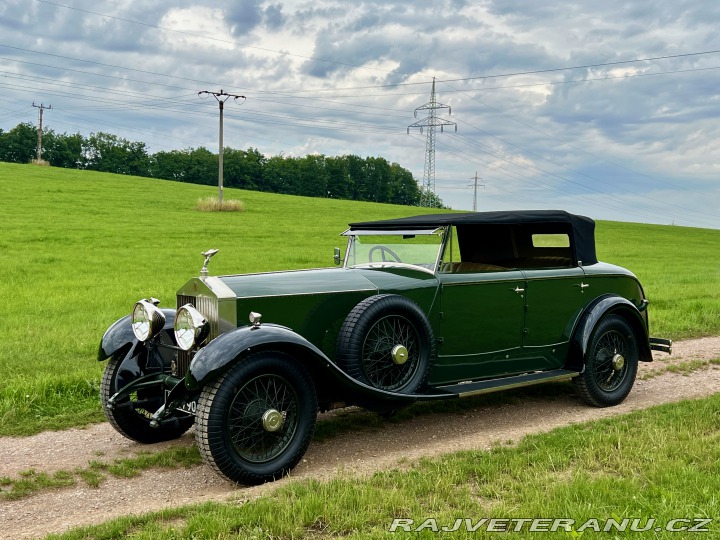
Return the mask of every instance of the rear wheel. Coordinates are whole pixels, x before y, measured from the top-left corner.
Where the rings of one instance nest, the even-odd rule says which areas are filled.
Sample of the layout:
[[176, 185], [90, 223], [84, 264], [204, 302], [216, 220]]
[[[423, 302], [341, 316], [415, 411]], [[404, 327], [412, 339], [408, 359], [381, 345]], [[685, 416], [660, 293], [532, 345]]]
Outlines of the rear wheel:
[[196, 437], [203, 459], [220, 474], [233, 482], [255, 484], [273, 480], [284, 476], [298, 463], [307, 449], [314, 431], [318, 406], [314, 384], [306, 369], [285, 353], [267, 351], [250, 355], [214, 382], [204, 388], [198, 402]]
[[[101, 387], [100, 391], [103, 410], [109, 422], [115, 429], [126, 437], [141, 443], [150, 444], [178, 438], [194, 424], [194, 417], [188, 414], [178, 412], [177, 422], [165, 421], [157, 428], [150, 427], [151, 416], [164, 402], [163, 388], [160, 386], [143, 389], [133, 393], [128, 397], [118, 401], [113, 409], [106, 408], [108, 400], [119, 390], [138, 376], [134, 370], [122, 370], [122, 362], [124, 358], [119, 355], [114, 355], [108, 361], [101, 380]], [[140, 371], [140, 375], [151, 373], [153, 369], [157, 371], [162, 370], [162, 363], [158, 361], [156, 366], [150, 366], [151, 362], [144, 362], [146, 370]]]
[[633, 386], [638, 366], [638, 348], [633, 329], [624, 318], [616, 315], [609, 315], [600, 320], [593, 332], [586, 355], [584, 372], [574, 379], [579, 395], [589, 404], [600, 407], [610, 406], [618, 404], [626, 398]]

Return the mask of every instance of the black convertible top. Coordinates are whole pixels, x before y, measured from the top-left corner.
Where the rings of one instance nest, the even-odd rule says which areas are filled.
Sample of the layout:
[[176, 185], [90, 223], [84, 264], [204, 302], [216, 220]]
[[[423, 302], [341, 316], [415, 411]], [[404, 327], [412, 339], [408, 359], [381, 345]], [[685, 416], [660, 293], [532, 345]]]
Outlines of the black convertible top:
[[587, 217], [573, 214], [559, 210], [519, 210], [517, 211], [503, 211], [431, 214], [386, 220], [366, 222], [350, 223], [351, 231], [364, 230], [372, 230], [385, 231], [395, 229], [413, 230], [452, 225], [458, 226], [471, 225], [512, 225], [521, 226], [534, 224], [540, 226], [552, 224], [565, 224], [571, 227], [576, 258], [586, 265], [597, 263], [594, 235], [595, 222]]

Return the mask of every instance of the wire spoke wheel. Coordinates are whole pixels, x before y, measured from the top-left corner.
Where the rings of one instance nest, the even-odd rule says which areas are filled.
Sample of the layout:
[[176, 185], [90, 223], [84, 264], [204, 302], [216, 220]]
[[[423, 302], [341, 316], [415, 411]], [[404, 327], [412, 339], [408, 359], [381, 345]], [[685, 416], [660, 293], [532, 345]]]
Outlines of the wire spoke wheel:
[[[336, 360], [339, 366], [355, 379], [379, 389], [396, 393], [411, 394], [424, 386], [428, 378], [430, 367], [436, 359], [435, 339], [432, 328], [424, 312], [414, 301], [399, 295], [386, 294], [368, 297], [356, 305], [347, 316], [340, 330], [337, 343]], [[373, 404], [362, 404], [371, 409]]]
[[[279, 375], [270, 374], [259, 376], [249, 381], [237, 391], [228, 414], [228, 432], [234, 448], [238, 455], [249, 462], [262, 463], [277, 457], [286, 449], [297, 429], [298, 419], [299, 397], [289, 382]], [[272, 416], [274, 423], [270, 424], [267, 419]]]
[[617, 389], [622, 383], [628, 371], [628, 365], [624, 360], [620, 366], [618, 360], [620, 358], [624, 359], [627, 355], [627, 345], [626, 338], [616, 331], [612, 331], [604, 334], [599, 338], [593, 366], [593, 375], [599, 387], [607, 392], [611, 392]]
[[632, 388], [636, 376], [639, 356], [634, 330], [624, 318], [618, 315], [607, 315], [595, 326], [585, 357], [585, 370], [574, 381], [580, 395], [589, 404], [601, 407], [616, 405], [624, 400]]
[[257, 484], [282, 477], [296, 465], [308, 447], [314, 431], [318, 406], [314, 382], [300, 361], [280, 351], [262, 351], [247, 356], [202, 390], [198, 403], [196, 438], [203, 459], [220, 474], [233, 482]]
[[[387, 390], [394, 390], [406, 384], [415, 371], [419, 360], [417, 331], [412, 323], [404, 317], [396, 315], [392, 315], [383, 318], [376, 322], [370, 329], [364, 342], [362, 357], [362, 368], [366, 377], [374, 386]], [[393, 350], [399, 346], [403, 346], [407, 351], [406, 357], [401, 362], [393, 357]]]

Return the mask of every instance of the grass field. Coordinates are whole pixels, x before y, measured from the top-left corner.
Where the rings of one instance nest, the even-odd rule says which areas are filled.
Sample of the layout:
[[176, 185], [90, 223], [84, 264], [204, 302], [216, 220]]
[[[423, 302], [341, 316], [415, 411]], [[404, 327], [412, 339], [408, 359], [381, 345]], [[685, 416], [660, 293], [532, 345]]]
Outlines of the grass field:
[[[5, 342], [0, 350], [0, 435], [20, 435], [103, 420], [98, 401], [98, 383], [102, 367], [95, 359], [101, 334], [112, 322], [128, 313], [136, 299], [153, 295], [161, 299], [164, 306], [174, 307], [175, 290], [190, 277], [198, 275], [202, 262], [200, 252], [213, 247], [222, 250], [212, 261], [211, 272], [217, 274], [332, 266], [332, 247], [344, 244], [339, 235], [349, 222], [411, 215], [423, 212], [419, 208], [284, 196], [226, 189], [225, 197], [243, 201], [245, 212], [211, 213], [195, 211], [197, 199], [215, 194], [211, 187], [89, 172], [0, 163], [0, 213], [3, 217], [0, 239], [0, 294], [5, 301], [0, 319], [0, 334]], [[675, 338], [720, 334], [720, 231], [663, 226], [599, 222], [598, 227], [598, 252], [601, 259], [628, 267], [639, 276], [651, 301], [652, 334]]]

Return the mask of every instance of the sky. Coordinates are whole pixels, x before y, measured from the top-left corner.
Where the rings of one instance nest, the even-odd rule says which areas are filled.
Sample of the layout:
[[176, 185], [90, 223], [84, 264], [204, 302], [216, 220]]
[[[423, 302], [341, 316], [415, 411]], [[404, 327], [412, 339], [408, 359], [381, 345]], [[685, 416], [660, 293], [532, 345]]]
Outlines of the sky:
[[426, 118], [427, 110], [414, 111], [429, 102], [434, 77], [440, 118], [450, 123], [435, 135], [435, 186], [437, 195], [455, 210], [473, 210], [475, 176], [478, 175], [477, 210], [562, 209], [600, 219], [720, 228], [720, 32], [720, 4], [717, 0], [589, 1], [540, 2], [536, 0], [417, 0], [411, 1], [268, 0], [154, 2], [145, 0], [4, 0], [0, 5], [0, 128], [7, 131], [21, 122], [38, 123], [38, 105], [53, 106], [43, 115], [43, 125], [61, 133], [109, 133], [146, 144], [149, 152], [202, 147], [218, 149], [218, 103], [205, 90], [246, 96], [226, 101], [224, 112], [224, 146], [239, 149], [255, 148], [266, 155], [303, 156], [307, 154], [381, 156], [412, 171], [418, 183], [424, 182], [427, 131], [407, 127]]

